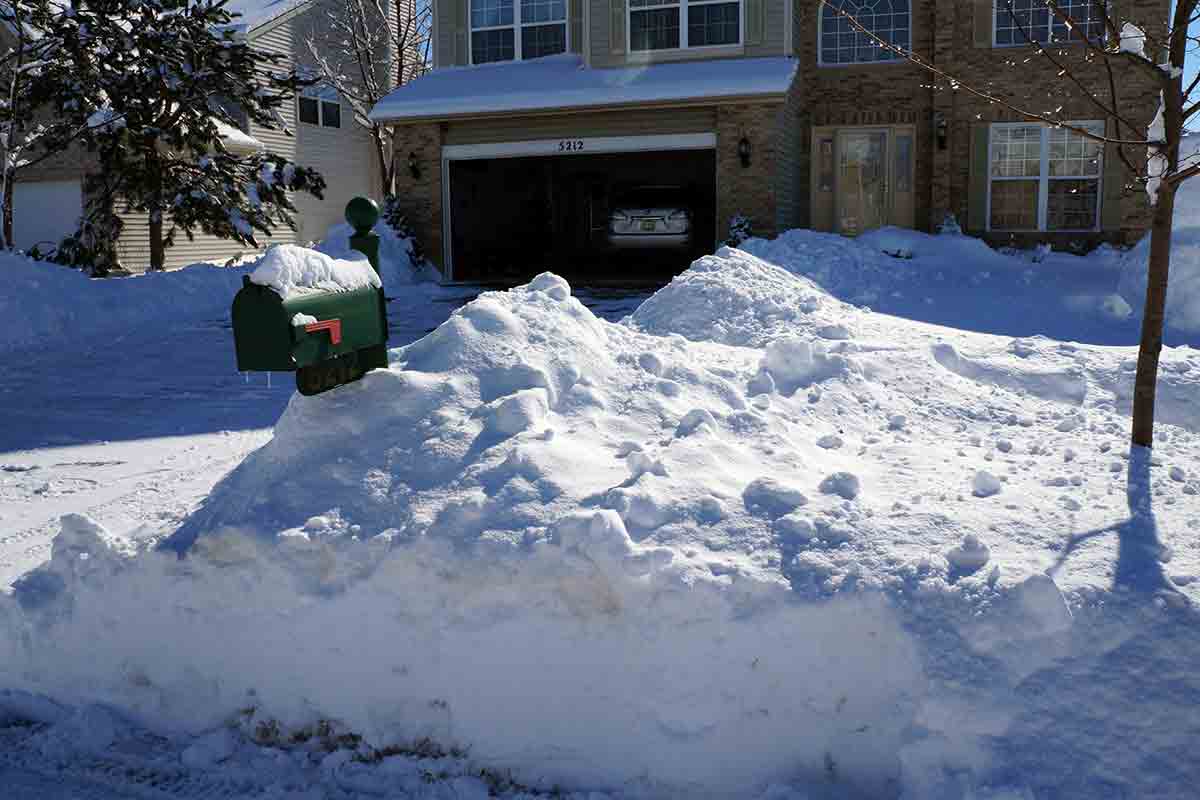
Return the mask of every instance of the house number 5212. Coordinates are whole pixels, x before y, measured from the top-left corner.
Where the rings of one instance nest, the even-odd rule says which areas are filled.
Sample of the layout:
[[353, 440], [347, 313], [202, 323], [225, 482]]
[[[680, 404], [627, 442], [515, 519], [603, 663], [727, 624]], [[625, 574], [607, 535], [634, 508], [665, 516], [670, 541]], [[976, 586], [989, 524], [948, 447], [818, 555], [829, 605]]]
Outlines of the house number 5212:
[[576, 152], [584, 150], [584, 144], [583, 140], [561, 140], [558, 145], [558, 152]]

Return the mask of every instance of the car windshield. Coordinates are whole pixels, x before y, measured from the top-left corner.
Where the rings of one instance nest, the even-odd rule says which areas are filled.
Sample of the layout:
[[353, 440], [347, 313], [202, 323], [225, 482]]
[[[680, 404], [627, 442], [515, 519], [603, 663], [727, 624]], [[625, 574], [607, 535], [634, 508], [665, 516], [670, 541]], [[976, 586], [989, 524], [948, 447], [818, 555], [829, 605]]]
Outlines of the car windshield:
[[686, 194], [680, 187], [641, 187], [624, 192], [618, 196], [617, 207], [630, 208], [683, 208], [688, 206]]

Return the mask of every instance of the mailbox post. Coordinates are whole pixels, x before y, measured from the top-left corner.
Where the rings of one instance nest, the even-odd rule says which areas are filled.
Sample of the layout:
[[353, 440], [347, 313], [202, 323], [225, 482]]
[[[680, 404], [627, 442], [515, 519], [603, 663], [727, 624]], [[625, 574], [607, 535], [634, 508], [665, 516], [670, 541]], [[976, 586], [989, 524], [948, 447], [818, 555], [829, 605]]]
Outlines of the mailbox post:
[[[386, 368], [388, 329], [384, 290], [367, 287], [350, 291], [312, 291], [285, 299], [269, 287], [253, 283], [247, 275], [232, 305], [232, 320], [239, 371], [295, 371], [297, 388], [304, 395], [314, 395], [359, 379], [370, 369]], [[378, 206], [368, 198], [356, 197], [347, 205], [346, 218], [355, 231], [350, 246], [365, 254], [378, 275], [379, 236], [371, 230], [379, 216]]]
[[371, 265], [382, 279], [379, 264], [379, 245], [380, 237], [372, 230], [381, 215], [378, 206], [372, 199], [362, 196], [358, 196], [349, 201], [345, 210], [345, 218], [354, 231], [350, 239], [350, 247], [366, 255]]

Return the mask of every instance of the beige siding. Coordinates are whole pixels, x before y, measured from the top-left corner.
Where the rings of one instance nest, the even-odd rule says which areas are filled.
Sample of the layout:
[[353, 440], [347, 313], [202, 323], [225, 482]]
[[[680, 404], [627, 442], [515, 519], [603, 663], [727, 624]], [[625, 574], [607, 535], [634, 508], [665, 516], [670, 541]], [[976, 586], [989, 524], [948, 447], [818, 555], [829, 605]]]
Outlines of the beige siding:
[[304, 193], [293, 199], [299, 212], [297, 219], [302, 222], [299, 234], [302, 242], [324, 238], [330, 226], [344, 221], [344, 209], [350, 199], [358, 195], [368, 195], [380, 202], [378, 171], [373, 166], [377, 157], [372, 154], [370, 138], [366, 131], [351, 121], [347, 108], [343, 107], [342, 127], [338, 129], [299, 124], [296, 157], [299, 163], [315, 168], [324, 176], [327, 185], [322, 200]]
[[[251, 255], [256, 252], [254, 248], [232, 240], [224, 240], [196, 231], [194, 240], [189, 241], [182, 231], [177, 231], [175, 245], [167, 250], [165, 266], [169, 269], [176, 268], [199, 262], [211, 262], [220, 263], [244, 255]], [[148, 215], [143, 213], [120, 213], [125, 224], [117, 249], [122, 267], [133, 272], [145, 271], [149, 267], [150, 259]], [[271, 242], [280, 240], [277, 235]], [[163, 228], [169, 229], [169, 221]]]
[[[435, 18], [434, 67], [440, 67], [469, 64], [469, 0], [435, 0]], [[583, 53], [583, 3], [588, 0], [568, 0], [569, 52]]]
[[[303, 43], [295, 35], [293, 19], [288, 19], [270, 26], [263, 33], [253, 35], [254, 46], [264, 51], [275, 53], [282, 56], [286, 59], [279, 66], [284, 69], [291, 65], [295, 47], [303, 47]], [[267, 150], [291, 158], [295, 155], [295, 138], [283, 130], [266, 128], [251, 122], [248, 133], [266, 146]], [[295, 120], [295, 102], [286, 104], [280, 111], [286, 128], [294, 130]]]
[[[343, 100], [341, 111], [341, 127], [335, 128], [312, 125], [296, 121], [294, 147], [296, 163], [317, 169], [323, 176], [327, 184], [322, 200], [307, 194], [297, 195], [294, 200], [300, 213], [297, 215], [299, 240], [303, 242], [324, 238], [330, 226], [344, 221], [344, 207], [353, 196], [366, 195], [381, 201], [381, 190], [377, 160], [370, 137], [365, 128], [356, 122], [351, 107]], [[306, 42], [310, 37], [320, 41], [328, 18], [323, 2], [317, 2], [292, 20], [296, 64], [313, 67]], [[391, 68], [389, 45], [381, 41], [382, 48], [378, 56], [382, 80]], [[348, 62], [342, 66], [351, 74], [358, 64]], [[332, 4], [338, 0], [324, 0]]]
[[436, 40], [434, 44], [434, 67], [441, 67], [466, 64], [469, 60], [465, 49], [466, 9], [468, 0], [434, 0], [435, 28]]
[[626, 0], [583, 0], [590, 3], [590, 64], [596, 67], [611, 67], [642, 63], [648, 60], [710, 60], [715, 57], [756, 57], [785, 55], [786, 2], [791, 0], [759, 0], [762, 5], [762, 35], [753, 35], [748, 29], [743, 32], [744, 47], [738, 48], [723, 48], [712, 50], [665, 51], [660, 53], [642, 53], [630, 54], [625, 52], [624, 31], [618, 31], [619, 41], [614, 43], [612, 33], [613, 5], [618, 4], [627, 22]]
[[475, 144], [578, 137], [625, 136], [709, 132], [715, 130], [715, 111], [711, 108], [683, 108], [679, 109], [634, 110], [535, 117], [504, 117], [482, 120], [451, 122], [447, 124], [444, 144], [449, 145]]
[[568, 9], [569, 41], [569, 51], [578, 54], [583, 52], [583, 0], [570, 0]]

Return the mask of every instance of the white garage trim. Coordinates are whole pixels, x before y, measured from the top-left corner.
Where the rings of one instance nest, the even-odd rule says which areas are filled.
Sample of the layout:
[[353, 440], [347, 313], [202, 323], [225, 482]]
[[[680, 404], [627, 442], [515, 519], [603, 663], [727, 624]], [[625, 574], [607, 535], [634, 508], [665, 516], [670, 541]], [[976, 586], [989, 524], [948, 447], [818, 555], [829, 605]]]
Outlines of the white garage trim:
[[447, 283], [454, 282], [452, 243], [452, 212], [450, 180], [450, 161], [505, 158], [561, 156], [565, 157], [616, 153], [716, 149], [716, 133], [696, 133], [691, 134], [608, 137], [590, 137], [480, 144], [443, 146], [441, 167], [443, 195], [442, 208], [444, 278]]
[[468, 145], [449, 145], [442, 148], [443, 160], [456, 160], [542, 156], [563, 156], [629, 152], [710, 149], [716, 148], [716, 133], [696, 133], [692, 134], [571, 138]]

